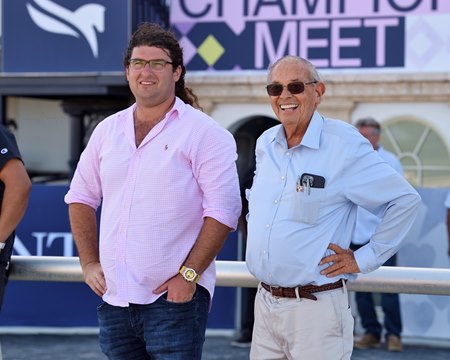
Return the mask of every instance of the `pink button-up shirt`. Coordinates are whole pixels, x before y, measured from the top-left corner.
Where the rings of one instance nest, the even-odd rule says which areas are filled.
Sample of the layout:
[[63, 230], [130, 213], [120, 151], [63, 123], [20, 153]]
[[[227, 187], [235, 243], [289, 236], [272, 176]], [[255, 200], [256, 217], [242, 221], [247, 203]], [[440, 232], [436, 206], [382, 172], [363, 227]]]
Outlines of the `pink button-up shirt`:
[[[172, 277], [177, 274], [197, 238], [205, 217], [211, 217], [235, 230], [241, 209], [241, 204], [236, 166], [236, 145], [232, 135], [205, 114], [186, 104], [177, 98], [174, 107], [147, 135], [136, 149], [133, 116], [136, 105], [110, 116], [97, 126], [81, 156], [69, 190], [65, 198], [66, 203], [83, 203], [95, 209], [102, 203], [100, 225], [100, 259], [107, 283], [107, 290], [102, 299], [108, 303], [117, 306], [126, 306], [130, 303], [146, 304], [154, 302], [160, 295], [153, 294], [153, 290]], [[207, 288], [212, 298], [215, 282], [215, 265], [213, 261], [202, 275], [199, 284]]]

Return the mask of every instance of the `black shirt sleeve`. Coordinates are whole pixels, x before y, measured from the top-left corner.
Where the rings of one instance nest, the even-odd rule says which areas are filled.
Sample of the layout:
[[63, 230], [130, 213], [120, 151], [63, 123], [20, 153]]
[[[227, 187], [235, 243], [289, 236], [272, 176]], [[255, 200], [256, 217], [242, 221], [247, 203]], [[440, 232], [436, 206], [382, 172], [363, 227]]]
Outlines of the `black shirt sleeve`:
[[7, 128], [0, 124], [0, 169], [2, 169], [8, 161], [14, 158], [22, 159], [14, 136]]

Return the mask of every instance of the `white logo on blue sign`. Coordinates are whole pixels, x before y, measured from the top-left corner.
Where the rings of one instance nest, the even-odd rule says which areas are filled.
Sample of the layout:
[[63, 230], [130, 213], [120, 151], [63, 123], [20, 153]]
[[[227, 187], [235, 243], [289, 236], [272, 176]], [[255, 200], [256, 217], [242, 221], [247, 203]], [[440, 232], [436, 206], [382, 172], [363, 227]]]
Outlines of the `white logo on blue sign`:
[[92, 3], [81, 6], [74, 11], [68, 9], [49, 0], [34, 0], [26, 5], [31, 18], [37, 26], [44, 30], [53, 33], [73, 36], [79, 39], [82, 35], [89, 45], [94, 57], [98, 58], [98, 44], [97, 33], [103, 33], [105, 29], [105, 7], [99, 4]]

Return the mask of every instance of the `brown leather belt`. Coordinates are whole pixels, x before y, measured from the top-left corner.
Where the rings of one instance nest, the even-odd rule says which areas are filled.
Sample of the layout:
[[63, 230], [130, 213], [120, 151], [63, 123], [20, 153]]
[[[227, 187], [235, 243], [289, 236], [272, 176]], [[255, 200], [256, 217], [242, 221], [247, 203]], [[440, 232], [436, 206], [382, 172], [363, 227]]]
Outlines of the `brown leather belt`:
[[341, 288], [343, 287], [343, 280], [339, 280], [334, 283], [325, 284], [320, 286], [312, 285], [300, 286], [293, 288], [287, 288], [276, 286], [271, 286], [261, 282], [261, 286], [266, 290], [276, 297], [295, 298], [306, 298], [312, 300], [317, 300], [317, 296], [311, 295], [314, 293], [326, 291]]

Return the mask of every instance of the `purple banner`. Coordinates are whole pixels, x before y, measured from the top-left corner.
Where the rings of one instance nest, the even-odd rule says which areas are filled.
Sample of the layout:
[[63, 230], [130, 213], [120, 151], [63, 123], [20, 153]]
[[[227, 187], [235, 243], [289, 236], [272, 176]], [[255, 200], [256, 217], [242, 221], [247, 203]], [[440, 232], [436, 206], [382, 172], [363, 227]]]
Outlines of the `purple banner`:
[[438, 0], [280, 0], [173, 0], [171, 7], [171, 20], [173, 27], [177, 30], [184, 49], [187, 66], [191, 70], [265, 70], [275, 59], [288, 54], [309, 58], [317, 67], [332, 69], [392, 69], [406, 71], [449, 71], [450, 47], [445, 45], [450, 35], [450, 29], [447, 25], [450, 13], [450, 1]]

